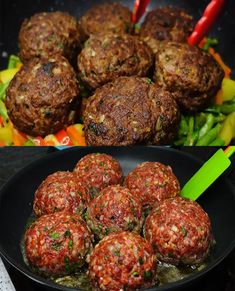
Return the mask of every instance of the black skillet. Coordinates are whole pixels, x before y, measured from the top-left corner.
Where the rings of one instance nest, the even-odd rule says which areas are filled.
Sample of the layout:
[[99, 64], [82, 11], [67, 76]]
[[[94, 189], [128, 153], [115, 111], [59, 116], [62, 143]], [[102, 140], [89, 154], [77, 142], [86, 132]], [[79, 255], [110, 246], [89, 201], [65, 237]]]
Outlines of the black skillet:
[[[147, 148], [142, 147], [124, 148], [90, 148], [75, 148], [51, 154], [34, 162], [19, 172], [4, 186], [0, 192], [0, 254], [11, 264], [21, 272], [38, 283], [43, 284], [46, 288], [62, 290], [72, 290], [72, 289], [61, 287], [33, 273], [24, 263], [20, 248], [20, 243], [26, 222], [32, 211], [32, 203], [35, 190], [44, 178], [55, 171], [62, 170], [72, 170], [78, 160], [83, 156], [92, 152], [104, 152], [110, 154], [120, 161], [125, 175], [130, 171], [138, 164], [144, 161], [159, 161], [163, 163], [168, 164], [172, 167], [182, 186], [197, 170], [200, 166], [201, 162], [187, 154], [172, 149], [156, 147], [156, 148], [151, 147]], [[220, 177], [198, 201], [208, 213], [211, 219], [213, 230], [217, 244], [215, 249], [211, 255], [208, 265], [203, 271], [191, 275], [187, 278], [152, 290], [175, 290], [181, 287], [184, 287], [201, 277], [217, 265], [231, 252], [235, 245], [235, 190], [231, 183], [223, 177]]]
[[[25, 17], [29, 17], [36, 12], [43, 11], [64, 10], [79, 18], [85, 11], [93, 5], [103, 2], [105, 0], [33, 0], [35, 1], [27, 0], [0, 0], [0, 68], [4, 68], [6, 65], [7, 59], [2, 57], [2, 52], [6, 52], [9, 54], [18, 53], [18, 32], [21, 24]], [[235, 29], [234, 31], [235, 23], [235, 0], [226, 0], [224, 10], [220, 18], [217, 22], [210, 34], [211, 35], [218, 38], [219, 44], [217, 49], [225, 61], [233, 70], [234, 77], [235, 75]], [[149, 9], [158, 6], [172, 5], [185, 8], [187, 10], [195, 17], [195, 21], [199, 19], [206, 6], [211, 1], [209, 0], [152, 0]], [[121, 1], [115, 0], [124, 4], [132, 9], [134, 1], [124, 0]]]

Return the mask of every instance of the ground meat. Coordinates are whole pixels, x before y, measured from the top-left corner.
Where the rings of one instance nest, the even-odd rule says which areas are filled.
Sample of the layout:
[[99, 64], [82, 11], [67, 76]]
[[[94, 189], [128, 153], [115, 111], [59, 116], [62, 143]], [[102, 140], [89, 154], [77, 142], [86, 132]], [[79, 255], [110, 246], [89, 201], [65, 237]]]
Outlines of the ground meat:
[[154, 204], [156, 204], [163, 200], [167, 198], [174, 197], [179, 194], [180, 190], [180, 185], [170, 166], [164, 165], [158, 162], [144, 162], [136, 167], [133, 171], [128, 174], [125, 180], [125, 185], [130, 190], [132, 194], [140, 198], [143, 207], [148, 210], [152, 208]]
[[206, 212], [202, 209], [198, 203], [178, 197], [176, 198], [166, 199], [159, 204], [147, 218], [144, 228], [145, 238], [150, 241], [156, 253], [159, 260], [176, 265], [180, 263], [190, 265], [197, 264], [203, 262], [207, 256], [212, 242], [212, 236], [210, 220]]
[[85, 210], [90, 199], [87, 188], [82, 184], [75, 173], [67, 172], [55, 172], [47, 177], [40, 185], [35, 194], [34, 200], [34, 204], [33, 208], [36, 215], [39, 216], [65, 210], [75, 214], [83, 214]]
[[99, 196], [94, 199], [89, 205], [87, 209], [86, 218], [88, 226], [90, 226], [91, 229], [100, 239], [112, 232], [129, 231], [140, 233], [144, 219], [142, 211], [142, 207], [139, 199], [130, 193], [128, 189], [118, 185], [110, 186], [102, 190]]
[[130, 76], [135, 75], [142, 76], [146, 76], [153, 64], [153, 55], [151, 49], [146, 44], [136, 37], [125, 34], [121, 35], [115, 34], [102, 34], [95, 35], [90, 37], [81, 53], [78, 57], [78, 66], [81, 78], [88, 86], [94, 89], [99, 87], [104, 84], [115, 79], [120, 76]]
[[36, 57], [40, 57], [46, 58], [53, 57], [56, 55], [60, 55], [64, 56], [69, 59], [72, 59], [78, 52], [79, 47], [83, 39], [80, 26], [75, 18], [68, 14], [64, 12], [57, 11], [55, 12], [39, 13], [24, 21], [19, 34], [20, 56], [22, 61], [26, 61]]
[[154, 91], [152, 95], [156, 106], [152, 107], [155, 120], [156, 120], [155, 127], [155, 131], [154, 129], [155, 134], [150, 142], [151, 144], [160, 145], [168, 145], [172, 143], [177, 136], [181, 117], [179, 108], [171, 93], [161, 88], [154, 88]]
[[107, 236], [96, 246], [89, 259], [89, 276], [96, 291], [97, 290], [110, 290], [114, 291], [127, 290], [131, 291], [136, 290], [142, 287], [145, 288], [151, 287], [153, 283], [156, 272], [156, 260], [151, 245], [143, 238], [136, 234], [128, 232], [123, 232]]
[[78, 176], [79, 179], [88, 187], [90, 195], [93, 198], [98, 195], [101, 190], [107, 186], [121, 184], [123, 175], [121, 167], [118, 161], [109, 155], [98, 153], [94, 154], [89, 154], [84, 157], [79, 161], [75, 167], [74, 171]]
[[155, 86], [150, 84], [148, 79], [144, 79], [137, 77], [121, 77], [113, 81], [96, 90], [93, 96], [89, 98], [84, 114], [84, 128], [86, 140], [88, 145], [99, 146], [107, 146], [130, 145], [142, 142], [148, 140], [152, 135], [155, 124], [155, 120], [152, 113], [152, 108], [156, 105], [150, 95], [150, 86]]
[[140, 32], [141, 37], [146, 38], [154, 39], [158, 41], [165, 41], [186, 42], [188, 38], [193, 31], [194, 26], [193, 21], [193, 17], [187, 14], [184, 10], [173, 7], [165, 7], [163, 8], [157, 8], [154, 10], [149, 12], [146, 17], [141, 27]]
[[34, 136], [45, 136], [49, 134], [54, 133], [64, 128], [68, 125], [74, 123], [76, 117], [75, 115], [75, 111], [77, 107], [79, 91], [77, 78], [74, 70], [65, 58], [60, 56], [55, 56], [54, 58], [48, 59], [34, 59], [26, 63], [16, 75], [11, 82], [7, 91], [6, 104], [9, 116], [15, 127], [25, 133]]
[[86, 225], [79, 215], [71, 214], [67, 212], [58, 212], [56, 213], [42, 216], [31, 225], [27, 230], [25, 234], [25, 250], [27, 259], [30, 265], [36, 269], [41, 274], [46, 276], [55, 275], [63, 275], [73, 273], [79, 270], [79, 269], [85, 262], [87, 255], [91, 252], [93, 237]]
[[156, 69], [154, 77], [158, 85], [171, 92], [181, 109], [183, 111], [187, 113], [192, 112], [196, 112], [205, 108], [220, 88], [224, 75], [223, 70], [211, 55], [195, 46], [191, 46], [186, 44], [170, 42], [163, 45], [156, 57]]
[[83, 15], [80, 20], [81, 26], [85, 35], [90, 36], [91, 34], [95, 34], [101, 32], [125, 33], [131, 32], [133, 27], [131, 11], [126, 7], [118, 3], [105, 3], [94, 6]]

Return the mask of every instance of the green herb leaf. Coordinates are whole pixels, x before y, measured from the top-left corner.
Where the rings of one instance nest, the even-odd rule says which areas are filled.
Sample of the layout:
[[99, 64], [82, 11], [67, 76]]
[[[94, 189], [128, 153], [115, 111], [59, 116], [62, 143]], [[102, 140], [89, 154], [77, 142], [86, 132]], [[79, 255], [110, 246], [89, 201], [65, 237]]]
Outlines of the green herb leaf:
[[56, 239], [60, 237], [60, 234], [58, 233], [49, 233], [49, 236], [54, 239]]

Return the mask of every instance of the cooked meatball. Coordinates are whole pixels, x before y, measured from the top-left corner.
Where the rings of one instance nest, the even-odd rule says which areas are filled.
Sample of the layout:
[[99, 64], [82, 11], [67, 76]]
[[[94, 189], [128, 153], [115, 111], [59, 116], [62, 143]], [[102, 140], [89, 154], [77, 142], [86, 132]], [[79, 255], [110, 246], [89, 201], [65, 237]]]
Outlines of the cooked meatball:
[[15, 127], [25, 133], [34, 136], [45, 136], [49, 134], [54, 133], [64, 128], [68, 125], [74, 123], [75, 119], [75, 111], [77, 106], [79, 91], [78, 82], [74, 70], [65, 58], [60, 56], [56, 56], [49, 59], [34, 59], [26, 63], [16, 75], [11, 82], [7, 91], [6, 104], [9, 116]]
[[25, 251], [28, 262], [32, 266], [41, 274], [46, 276], [55, 275], [63, 275], [73, 273], [79, 270], [80, 267], [85, 263], [87, 255], [91, 252], [93, 237], [85, 223], [79, 215], [71, 214], [67, 212], [58, 212], [56, 213], [42, 216], [31, 225], [27, 230], [25, 234]]
[[187, 39], [193, 31], [194, 26], [193, 21], [193, 17], [187, 14], [184, 10], [173, 7], [165, 7], [163, 8], [157, 8], [154, 10], [149, 12], [146, 17], [144, 22], [141, 27], [140, 32], [141, 37], [148, 39], [153, 39], [157, 41], [165, 41], [186, 42]]
[[156, 106], [152, 107], [153, 111], [154, 117], [156, 121], [155, 126], [154, 135], [150, 143], [156, 145], [171, 144], [177, 136], [180, 122], [180, 111], [178, 106], [171, 93], [161, 88], [154, 88], [155, 92], [154, 91], [153, 98]]
[[205, 108], [211, 100], [216, 94], [220, 87], [224, 76], [223, 70], [211, 55], [195, 46], [191, 46], [187, 44], [182, 44], [173, 42], [169, 42], [164, 45], [156, 56], [156, 69], [154, 78], [157, 84], [170, 91], [180, 107], [182, 111], [187, 113], [192, 112], [196, 112]]
[[212, 241], [212, 236], [210, 220], [207, 214], [200, 206], [197, 202], [184, 199], [179, 196], [178, 197], [164, 200], [150, 213], [146, 220], [144, 231], [146, 239], [150, 241], [156, 253], [159, 260], [176, 265], [180, 263], [190, 265], [198, 264], [204, 261], [208, 254]]
[[174, 174], [170, 166], [167, 166], [158, 162], [144, 162], [136, 167], [133, 171], [128, 174], [125, 180], [125, 184], [132, 194], [140, 198], [143, 207], [147, 210], [151, 209], [154, 205], [167, 198], [174, 197], [179, 194], [180, 190], [180, 185], [178, 180]]
[[96, 35], [90, 37], [81, 53], [78, 57], [78, 66], [81, 78], [89, 87], [95, 89], [108, 82], [114, 80], [120, 76], [131, 76], [136, 75], [145, 77], [153, 64], [153, 54], [150, 48], [146, 44], [136, 37], [125, 34], [121, 35], [115, 34], [102, 34], [104, 33]]
[[33, 209], [34, 208], [35, 215], [39, 216], [65, 210], [75, 214], [83, 214], [85, 210], [90, 199], [87, 188], [82, 184], [75, 173], [67, 172], [55, 172], [47, 177], [40, 185], [35, 193]]
[[100, 239], [112, 232], [128, 231], [132, 231], [138, 233], [141, 231], [142, 226], [144, 218], [142, 211], [142, 207], [140, 201], [136, 196], [132, 195], [128, 189], [118, 185], [114, 185], [106, 188], [101, 191], [99, 196], [92, 200], [87, 209], [86, 220], [91, 229]]
[[127, 33], [131, 32], [133, 27], [131, 11], [126, 7], [118, 3], [104, 3], [99, 5], [95, 5], [82, 16], [80, 21], [82, 29], [86, 36], [90, 36], [92, 34], [96, 34], [100, 32]]
[[156, 259], [153, 253], [153, 250], [150, 244], [143, 238], [136, 234], [128, 232], [120, 232], [122, 233], [112, 234], [105, 237], [94, 249], [89, 259], [89, 269], [88, 274], [95, 290], [110, 290], [114, 291], [125, 290], [136, 290], [142, 287], [145, 288], [151, 287], [156, 277]]
[[88, 187], [90, 195], [93, 198], [98, 195], [101, 190], [106, 187], [113, 185], [121, 184], [123, 175], [121, 167], [118, 161], [109, 155], [98, 153], [93, 154], [89, 154], [83, 157], [76, 165], [74, 171], [78, 176], [79, 179]]
[[152, 113], [152, 109], [155, 105], [153, 100], [151, 97], [152, 91], [150, 87], [155, 85], [149, 84], [149, 80], [136, 77], [121, 77], [113, 81], [96, 90], [93, 96], [89, 98], [84, 114], [84, 128], [86, 140], [88, 145], [99, 146], [107, 146], [130, 145], [142, 142], [148, 140], [152, 135], [155, 124], [155, 120]]
[[79, 45], [81, 44], [83, 37], [78, 22], [75, 18], [68, 14], [64, 12], [56, 11], [58, 12], [39, 13], [24, 21], [19, 34], [20, 56], [23, 61], [26, 61], [36, 57], [45, 58], [53, 57], [56, 55], [60, 55], [64, 56], [69, 59], [72, 59], [78, 52]]

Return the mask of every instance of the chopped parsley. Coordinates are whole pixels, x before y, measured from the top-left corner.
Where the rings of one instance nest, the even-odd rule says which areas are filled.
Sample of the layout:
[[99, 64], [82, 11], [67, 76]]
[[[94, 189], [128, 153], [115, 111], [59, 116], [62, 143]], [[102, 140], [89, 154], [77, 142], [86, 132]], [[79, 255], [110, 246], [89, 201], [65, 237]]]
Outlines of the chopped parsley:
[[149, 280], [152, 276], [153, 275], [151, 271], [145, 271], [144, 274], [144, 280], [147, 280], [145, 281]]
[[140, 265], [143, 265], [144, 262], [142, 257], [139, 257], [139, 261], [138, 259]]
[[188, 236], [187, 235], [187, 229], [184, 227], [182, 227], [181, 230], [184, 237]]
[[58, 233], [49, 233], [49, 236], [54, 239], [56, 239], [60, 237], [60, 234]]
[[66, 237], [70, 237], [71, 236], [71, 232], [68, 230], [66, 230], [64, 234], [65, 239]]
[[73, 240], [69, 240], [68, 245], [69, 250], [72, 250], [73, 246]]
[[134, 272], [131, 274], [135, 277], [139, 277], [139, 273], [138, 272]]

